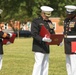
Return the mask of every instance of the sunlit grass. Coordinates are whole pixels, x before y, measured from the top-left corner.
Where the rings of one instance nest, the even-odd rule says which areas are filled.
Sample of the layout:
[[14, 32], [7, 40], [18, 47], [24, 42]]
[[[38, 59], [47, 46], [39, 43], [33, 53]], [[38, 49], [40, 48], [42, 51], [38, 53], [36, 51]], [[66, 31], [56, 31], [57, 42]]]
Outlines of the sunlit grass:
[[[0, 75], [32, 75], [32, 71], [34, 63], [34, 55], [32, 51], [32, 38], [16, 38], [14, 44], [8, 45], [4, 45], [4, 49], [3, 62], [3, 66], [1, 72], [0, 70]], [[61, 47], [57, 46], [51, 46], [50, 49], [50, 59], [49, 63], [50, 61], [49, 68], [49, 75], [66, 75], [65, 61], [64, 46]]]

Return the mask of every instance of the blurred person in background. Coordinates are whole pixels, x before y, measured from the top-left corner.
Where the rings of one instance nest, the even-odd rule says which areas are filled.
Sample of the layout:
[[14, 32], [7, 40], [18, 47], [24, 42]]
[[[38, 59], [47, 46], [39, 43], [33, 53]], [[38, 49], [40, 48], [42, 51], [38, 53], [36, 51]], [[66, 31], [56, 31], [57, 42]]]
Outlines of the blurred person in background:
[[[0, 25], [0, 71], [2, 68], [2, 63], [3, 51], [3, 39], [7, 38], [8, 40], [11, 36], [12, 38], [12, 35], [13, 34], [9, 33], [8, 34], [2, 31], [2, 29], [3, 25], [1, 23]], [[1, 11], [1, 8], [0, 10]], [[0, 13], [1, 15], [1, 12]], [[10, 45], [10, 42], [9, 43]], [[7, 44], [8, 44], [8, 43], [7, 42]]]

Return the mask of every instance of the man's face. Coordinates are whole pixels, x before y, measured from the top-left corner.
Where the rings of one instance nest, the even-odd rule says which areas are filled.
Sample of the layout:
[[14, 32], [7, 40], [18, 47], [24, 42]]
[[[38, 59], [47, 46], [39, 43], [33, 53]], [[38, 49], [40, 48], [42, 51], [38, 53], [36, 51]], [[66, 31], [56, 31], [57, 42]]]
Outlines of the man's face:
[[67, 14], [67, 18], [72, 18], [74, 15], [75, 14]]
[[45, 16], [49, 18], [51, 16], [51, 12], [44, 12]]
[[0, 24], [0, 29], [2, 29], [3, 25], [4, 24]]
[[48, 13], [42, 12], [42, 15], [43, 19], [48, 20], [50, 18], [51, 14], [52, 13]]

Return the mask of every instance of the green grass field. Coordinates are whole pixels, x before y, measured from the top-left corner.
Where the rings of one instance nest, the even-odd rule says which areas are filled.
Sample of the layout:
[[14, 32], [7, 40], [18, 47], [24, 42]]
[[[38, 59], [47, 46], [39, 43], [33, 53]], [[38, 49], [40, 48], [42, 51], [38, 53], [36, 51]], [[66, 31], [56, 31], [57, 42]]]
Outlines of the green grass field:
[[[16, 38], [14, 44], [8, 45], [4, 45], [4, 49], [3, 62], [3, 66], [1, 72], [0, 70], [0, 75], [32, 75], [32, 71], [34, 63], [34, 54], [31, 49], [32, 49], [32, 38]], [[50, 46], [50, 60], [49, 64], [50, 62], [49, 67], [49, 75], [67, 75], [66, 72], [65, 61], [64, 46], [60, 47], [58, 46]]]

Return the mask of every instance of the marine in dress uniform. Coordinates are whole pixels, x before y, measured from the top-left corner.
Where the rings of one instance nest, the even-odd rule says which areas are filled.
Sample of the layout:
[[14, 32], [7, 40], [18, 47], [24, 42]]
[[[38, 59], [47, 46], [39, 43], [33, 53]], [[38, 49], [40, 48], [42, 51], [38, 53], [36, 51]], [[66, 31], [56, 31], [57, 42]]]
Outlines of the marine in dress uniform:
[[74, 40], [76, 43], [76, 14], [75, 9], [76, 11], [76, 6], [71, 5], [67, 5], [66, 7], [65, 5], [67, 16], [67, 17], [64, 21], [64, 45], [66, 57], [66, 64], [67, 74], [70, 75], [76, 75], [76, 53], [74, 52], [72, 52], [72, 44], [71, 44]]
[[[37, 18], [35, 18], [32, 22], [31, 28], [31, 32], [33, 39], [32, 50], [35, 54], [35, 63], [33, 68], [33, 72], [32, 75], [48, 75], [48, 71], [49, 61], [49, 53], [50, 53], [49, 49], [49, 45], [46, 44], [46, 42], [51, 42], [52, 40], [51, 39], [46, 37], [46, 36], [42, 38], [39, 34], [40, 32], [41, 26], [44, 25], [48, 30], [51, 34], [55, 34], [54, 29], [54, 27], [52, 23], [49, 19], [49, 18], [51, 15], [51, 13], [54, 9], [48, 6], [41, 6], [41, 15]], [[50, 27], [51, 25], [51, 29]]]
[[[10, 34], [12, 33], [8, 34], [2, 31], [2, 25], [0, 23], [0, 71], [2, 68], [2, 63], [3, 51], [3, 42], [2, 42], [4, 38], [10, 39], [8, 38], [12, 37], [12, 34]], [[0, 14], [4, 11], [0, 9]]]
[[[1, 29], [1, 25], [0, 28], [0, 71], [2, 67], [2, 62], [3, 50], [3, 42], [2, 42], [4, 38], [5, 38], [9, 39], [10, 37], [10, 35], [6, 33], [4, 33]], [[11, 33], [11, 35], [12, 35], [12, 34]]]

